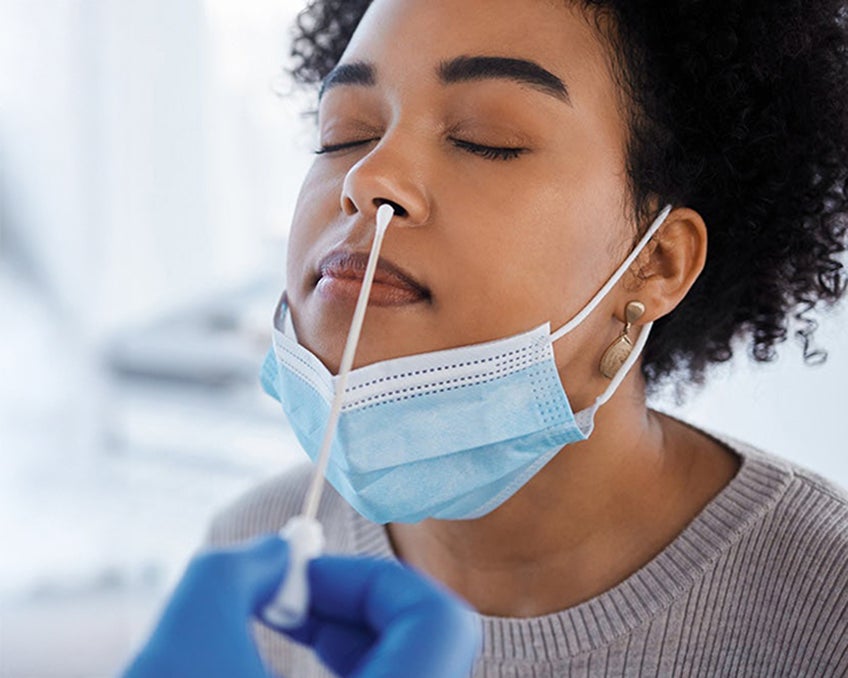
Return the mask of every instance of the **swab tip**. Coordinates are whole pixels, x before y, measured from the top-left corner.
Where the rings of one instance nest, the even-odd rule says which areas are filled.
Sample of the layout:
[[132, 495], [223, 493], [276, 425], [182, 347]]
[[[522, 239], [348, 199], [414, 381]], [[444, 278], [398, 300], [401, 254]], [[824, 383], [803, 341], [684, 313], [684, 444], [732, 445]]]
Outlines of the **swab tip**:
[[392, 218], [395, 214], [394, 208], [390, 204], [384, 203], [378, 208], [376, 222], [378, 232], [385, 232]]

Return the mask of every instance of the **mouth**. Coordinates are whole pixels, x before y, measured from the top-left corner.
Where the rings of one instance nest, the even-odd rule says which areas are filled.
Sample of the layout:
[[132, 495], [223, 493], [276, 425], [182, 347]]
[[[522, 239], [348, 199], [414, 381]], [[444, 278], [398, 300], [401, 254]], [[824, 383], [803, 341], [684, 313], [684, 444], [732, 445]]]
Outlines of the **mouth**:
[[[337, 250], [323, 258], [319, 264], [315, 287], [322, 296], [333, 301], [355, 302], [361, 290], [368, 260], [368, 254]], [[429, 289], [393, 263], [381, 257], [378, 261], [368, 303], [373, 306], [399, 306], [430, 301], [431, 295]]]

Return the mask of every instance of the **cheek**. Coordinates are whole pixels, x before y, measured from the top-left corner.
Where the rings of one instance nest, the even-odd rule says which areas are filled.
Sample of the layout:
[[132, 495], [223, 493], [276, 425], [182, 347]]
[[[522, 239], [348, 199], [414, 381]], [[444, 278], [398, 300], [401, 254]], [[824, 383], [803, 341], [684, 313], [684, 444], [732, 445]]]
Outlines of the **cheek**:
[[557, 181], [536, 181], [533, 193], [533, 203], [524, 206], [523, 213], [529, 216], [520, 247], [526, 259], [523, 269], [529, 275], [537, 275], [536, 293], [551, 297], [566, 316], [571, 317], [600, 288], [618, 264], [616, 243], [625, 241], [629, 234], [625, 213], [626, 184], [616, 170], [617, 165], [596, 159], [590, 153], [574, 155], [574, 162], [561, 163], [549, 176], [557, 176]]
[[618, 202], [622, 191], [619, 181], [602, 180], [596, 173], [562, 165], [542, 170], [515, 174], [508, 189], [487, 192], [486, 196], [474, 194], [475, 182], [471, 182], [472, 193], [456, 199], [451, 209], [461, 216], [464, 227], [451, 234], [450, 250], [462, 257], [463, 265], [457, 270], [469, 284], [479, 287], [482, 280], [490, 290], [490, 296], [517, 308], [526, 308], [529, 314], [553, 319], [578, 307], [593, 294], [614, 267], [611, 257], [610, 230], [622, 220]]
[[292, 234], [300, 228], [302, 222], [301, 215], [310, 215], [324, 212], [329, 218], [334, 216], [340, 211], [340, 197], [345, 173], [337, 169], [333, 169], [330, 163], [323, 162], [316, 160], [305, 177], [297, 199], [292, 226]]
[[288, 240], [287, 253], [287, 288], [296, 295], [295, 286], [302, 282], [308, 255], [326, 228], [339, 213], [341, 182], [336, 176], [330, 176], [316, 164], [309, 171], [303, 183], [296, 203]]

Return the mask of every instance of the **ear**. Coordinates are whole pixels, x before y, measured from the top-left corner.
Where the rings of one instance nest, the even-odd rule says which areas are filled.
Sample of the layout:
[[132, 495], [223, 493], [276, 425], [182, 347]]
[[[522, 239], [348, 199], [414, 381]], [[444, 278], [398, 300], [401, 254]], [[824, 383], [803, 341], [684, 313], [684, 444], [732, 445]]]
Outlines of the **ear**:
[[699, 213], [689, 208], [681, 207], [671, 211], [663, 225], [633, 265], [624, 279], [626, 289], [630, 292], [638, 292], [638, 300], [645, 304], [647, 310], [641, 322], [653, 321], [671, 312], [686, 295], [704, 268], [707, 250], [707, 231], [705, 223]]

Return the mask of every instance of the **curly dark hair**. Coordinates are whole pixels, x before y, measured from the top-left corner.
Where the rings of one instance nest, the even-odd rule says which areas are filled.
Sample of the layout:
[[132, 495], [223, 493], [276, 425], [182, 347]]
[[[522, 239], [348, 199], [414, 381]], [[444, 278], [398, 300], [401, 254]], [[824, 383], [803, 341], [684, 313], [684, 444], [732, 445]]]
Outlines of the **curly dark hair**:
[[[845, 0], [738, 0], [718, 3], [711, 0], [570, 0], [582, 3], [611, 49], [613, 71], [630, 110], [627, 158], [630, 196], [637, 223], [646, 223], [657, 203], [691, 207], [703, 216], [709, 231], [709, 253], [705, 269], [680, 306], [657, 322], [644, 353], [643, 372], [651, 387], [674, 375], [701, 384], [707, 366], [731, 359], [736, 341], [745, 339], [756, 361], [770, 361], [794, 327], [808, 363], [822, 362], [826, 356], [812, 344], [816, 311], [832, 306], [846, 290], [846, 277], [840, 257], [848, 245], [848, 7]], [[292, 48], [294, 77], [299, 83], [319, 84], [338, 61], [371, 0], [313, 0], [298, 16]]]

